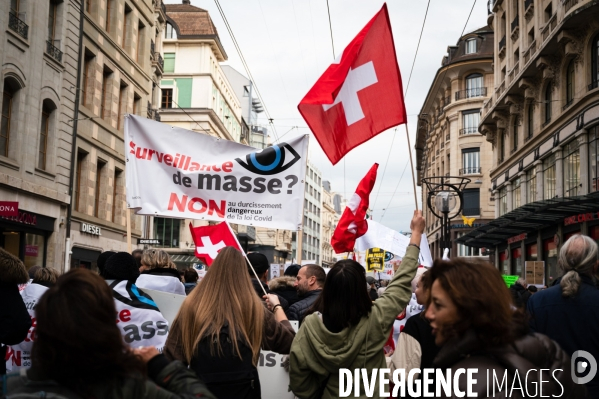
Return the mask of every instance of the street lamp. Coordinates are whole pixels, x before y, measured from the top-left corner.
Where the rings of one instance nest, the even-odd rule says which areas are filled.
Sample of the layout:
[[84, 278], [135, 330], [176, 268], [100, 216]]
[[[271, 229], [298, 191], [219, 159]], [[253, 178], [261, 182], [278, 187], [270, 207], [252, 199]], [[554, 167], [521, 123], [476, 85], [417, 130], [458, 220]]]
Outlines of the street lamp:
[[449, 221], [459, 215], [463, 207], [463, 191], [467, 184], [471, 182], [469, 178], [447, 176], [435, 177], [422, 178], [422, 183], [426, 185], [427, 191], [427, 204], [432, 213], [441, 220], [441, 235], [439, 256], [443, 255], [443, 249], [447, 248], [451, 250], [451, 241]]

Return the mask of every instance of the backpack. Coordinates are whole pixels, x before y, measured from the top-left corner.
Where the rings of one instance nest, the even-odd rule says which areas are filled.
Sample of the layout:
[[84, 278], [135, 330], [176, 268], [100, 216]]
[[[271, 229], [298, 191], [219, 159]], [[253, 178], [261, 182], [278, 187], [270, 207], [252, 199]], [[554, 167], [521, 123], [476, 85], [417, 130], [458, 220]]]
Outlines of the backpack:
[[238, 342], [241, 359], [236, 353], [230, 335], [229, 328], [226, 324], [221, 330], [219, 337], [222, 350], [219, 354], [216, 348], [211, 354], [211, 337], [204, 337], [198, 344], [194, 357], [190, 363], [190, 367], [200, 379], [204, 381], [211, 392], [220, 399], [261, 399], [261, 388], [257, 368], [253, 365], [251, 348], [244, 342]]

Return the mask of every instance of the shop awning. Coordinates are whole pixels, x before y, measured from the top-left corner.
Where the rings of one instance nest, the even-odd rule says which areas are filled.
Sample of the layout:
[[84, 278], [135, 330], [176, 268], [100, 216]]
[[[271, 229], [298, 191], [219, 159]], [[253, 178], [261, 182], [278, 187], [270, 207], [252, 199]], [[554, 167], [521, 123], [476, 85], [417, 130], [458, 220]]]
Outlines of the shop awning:
[[571, 216], [599, 211], [599, 191], [587, 195], [564, 198], [557, 198], [538, 201], [524, 205], [470, 232], [455, 240], [457, 243], [479, 248], [486, 247], [492, 247], [504, 243], [509, 238], [560, 223], [566, 218]]
[[179, 266], [187, 267], [197, 263], [199, 264], [204, 263], [194, 255], [174, 254], [170, 256], [171, 260], [176, 264]]

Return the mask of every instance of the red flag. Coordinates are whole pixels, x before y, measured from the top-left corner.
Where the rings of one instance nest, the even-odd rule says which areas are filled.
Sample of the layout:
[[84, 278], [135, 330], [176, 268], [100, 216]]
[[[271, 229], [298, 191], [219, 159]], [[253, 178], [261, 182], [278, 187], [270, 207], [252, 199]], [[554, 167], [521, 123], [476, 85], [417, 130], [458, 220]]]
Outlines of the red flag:
[[301, 101], [298, 108], [325, 153], [333, 165], [345, 156], [349, 151], [389, 128], [407, 122], [402, 85], [386, 4], [381, 10], [362, 30], [346, 48], [341, 55], [341, 59], [335, 60]]
[[221, 223], [214, 225], [195, 227], [190, 223], [189, 227], [196, 247], [195, 252], [196, 257], [204, 261], [207, 266], [210, 266], [218, 254], [221, 249], [227, 246], [231, 246], [237, 249], [243, 253], [244, 252], [239, 244], [237, 239], [227, 223], [228, 222], [221, 222]]
[[355, 242], [357, 238], [365, 234], [368, 228], [367, 221], [365, 219], [369, 204], [369, 196], [375, 184], [378, 166], [376, 162], [366, 175], [360, 182], [355, 192], [349, 201], [339, 221], [331, 239], [331, 243], [336, 253], [349, 252], [353, 251]]

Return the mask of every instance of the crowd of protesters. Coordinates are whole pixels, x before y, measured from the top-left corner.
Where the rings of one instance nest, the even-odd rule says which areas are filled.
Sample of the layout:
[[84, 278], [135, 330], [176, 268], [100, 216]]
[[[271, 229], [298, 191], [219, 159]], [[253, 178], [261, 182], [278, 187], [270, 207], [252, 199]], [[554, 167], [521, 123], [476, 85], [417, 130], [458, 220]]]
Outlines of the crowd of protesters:
[[[599, 376], [579, 385], [574, 377], [574, 359], [580, 351], [599, 359], [599, 329], [598, 246], [590, 237], [573, 235], [560, 249], [558, 264], [564, 274], [552, 287], [540, 290], [520, 279], [508, 289], [498, 270], [486, 261], [458, 258], [436, 260], [430, 269], [419, 268], [419, 247], [425, 224], [421, 212], [416, 211], [412, 220], [410, 244], [392, 280], [378, 286], [361, 265], [352, 259], [338, 261], [327, 273], [320, 265], [288, 265], [283, 276], [268, 281], [269, 259], [259, 252], [245, 255], [230, 247], [222, 249], [201, 280], [194, 269], [179, 271], [166, 252], [157, 249], [102, 253], [97, 260], [98, 273], [76, 268], [60, 276], [52, 267], [33, 267], [27, 270], [20, 260], [0, 248], [0, 353], [7, 361], [1, 363], [2, 391], [8, 398], [35, 397], [82, 398], [261, 398], [264, 385], [273, 381], [259, 381], [258, 366], [261, 349], [288, 355], [289, 389], [299, 398], [337, 398], [340, 390], [339, 369], [376, 369], [405, 370], [478, 368], [479, 375], [473, 389], [478, 397], [489, 397], [490, 375], [519, 374], [528, 386], [537, 386], [545, 395], [568, 398], [599, 398]], [[172, 324], [167, 321], [145, 289], [186, 296]], [[394, 340], [393, 325], [402, 317], [402, 333]], [[550, 370], [553, 380], [537, 373], [527, 373], [530, 369]], [[466, 388], [466, 375], [459, 377], [459, 388]], [[510, 397], [526, 397], [524, 390], [518, 390]], [[11, 367], [11, 360], [19, 358], [19, 367]], [[293, 320], [300, 326], [297, 331], [292, 327]], [[374, 392], [380, 392], [376, 378]]]

